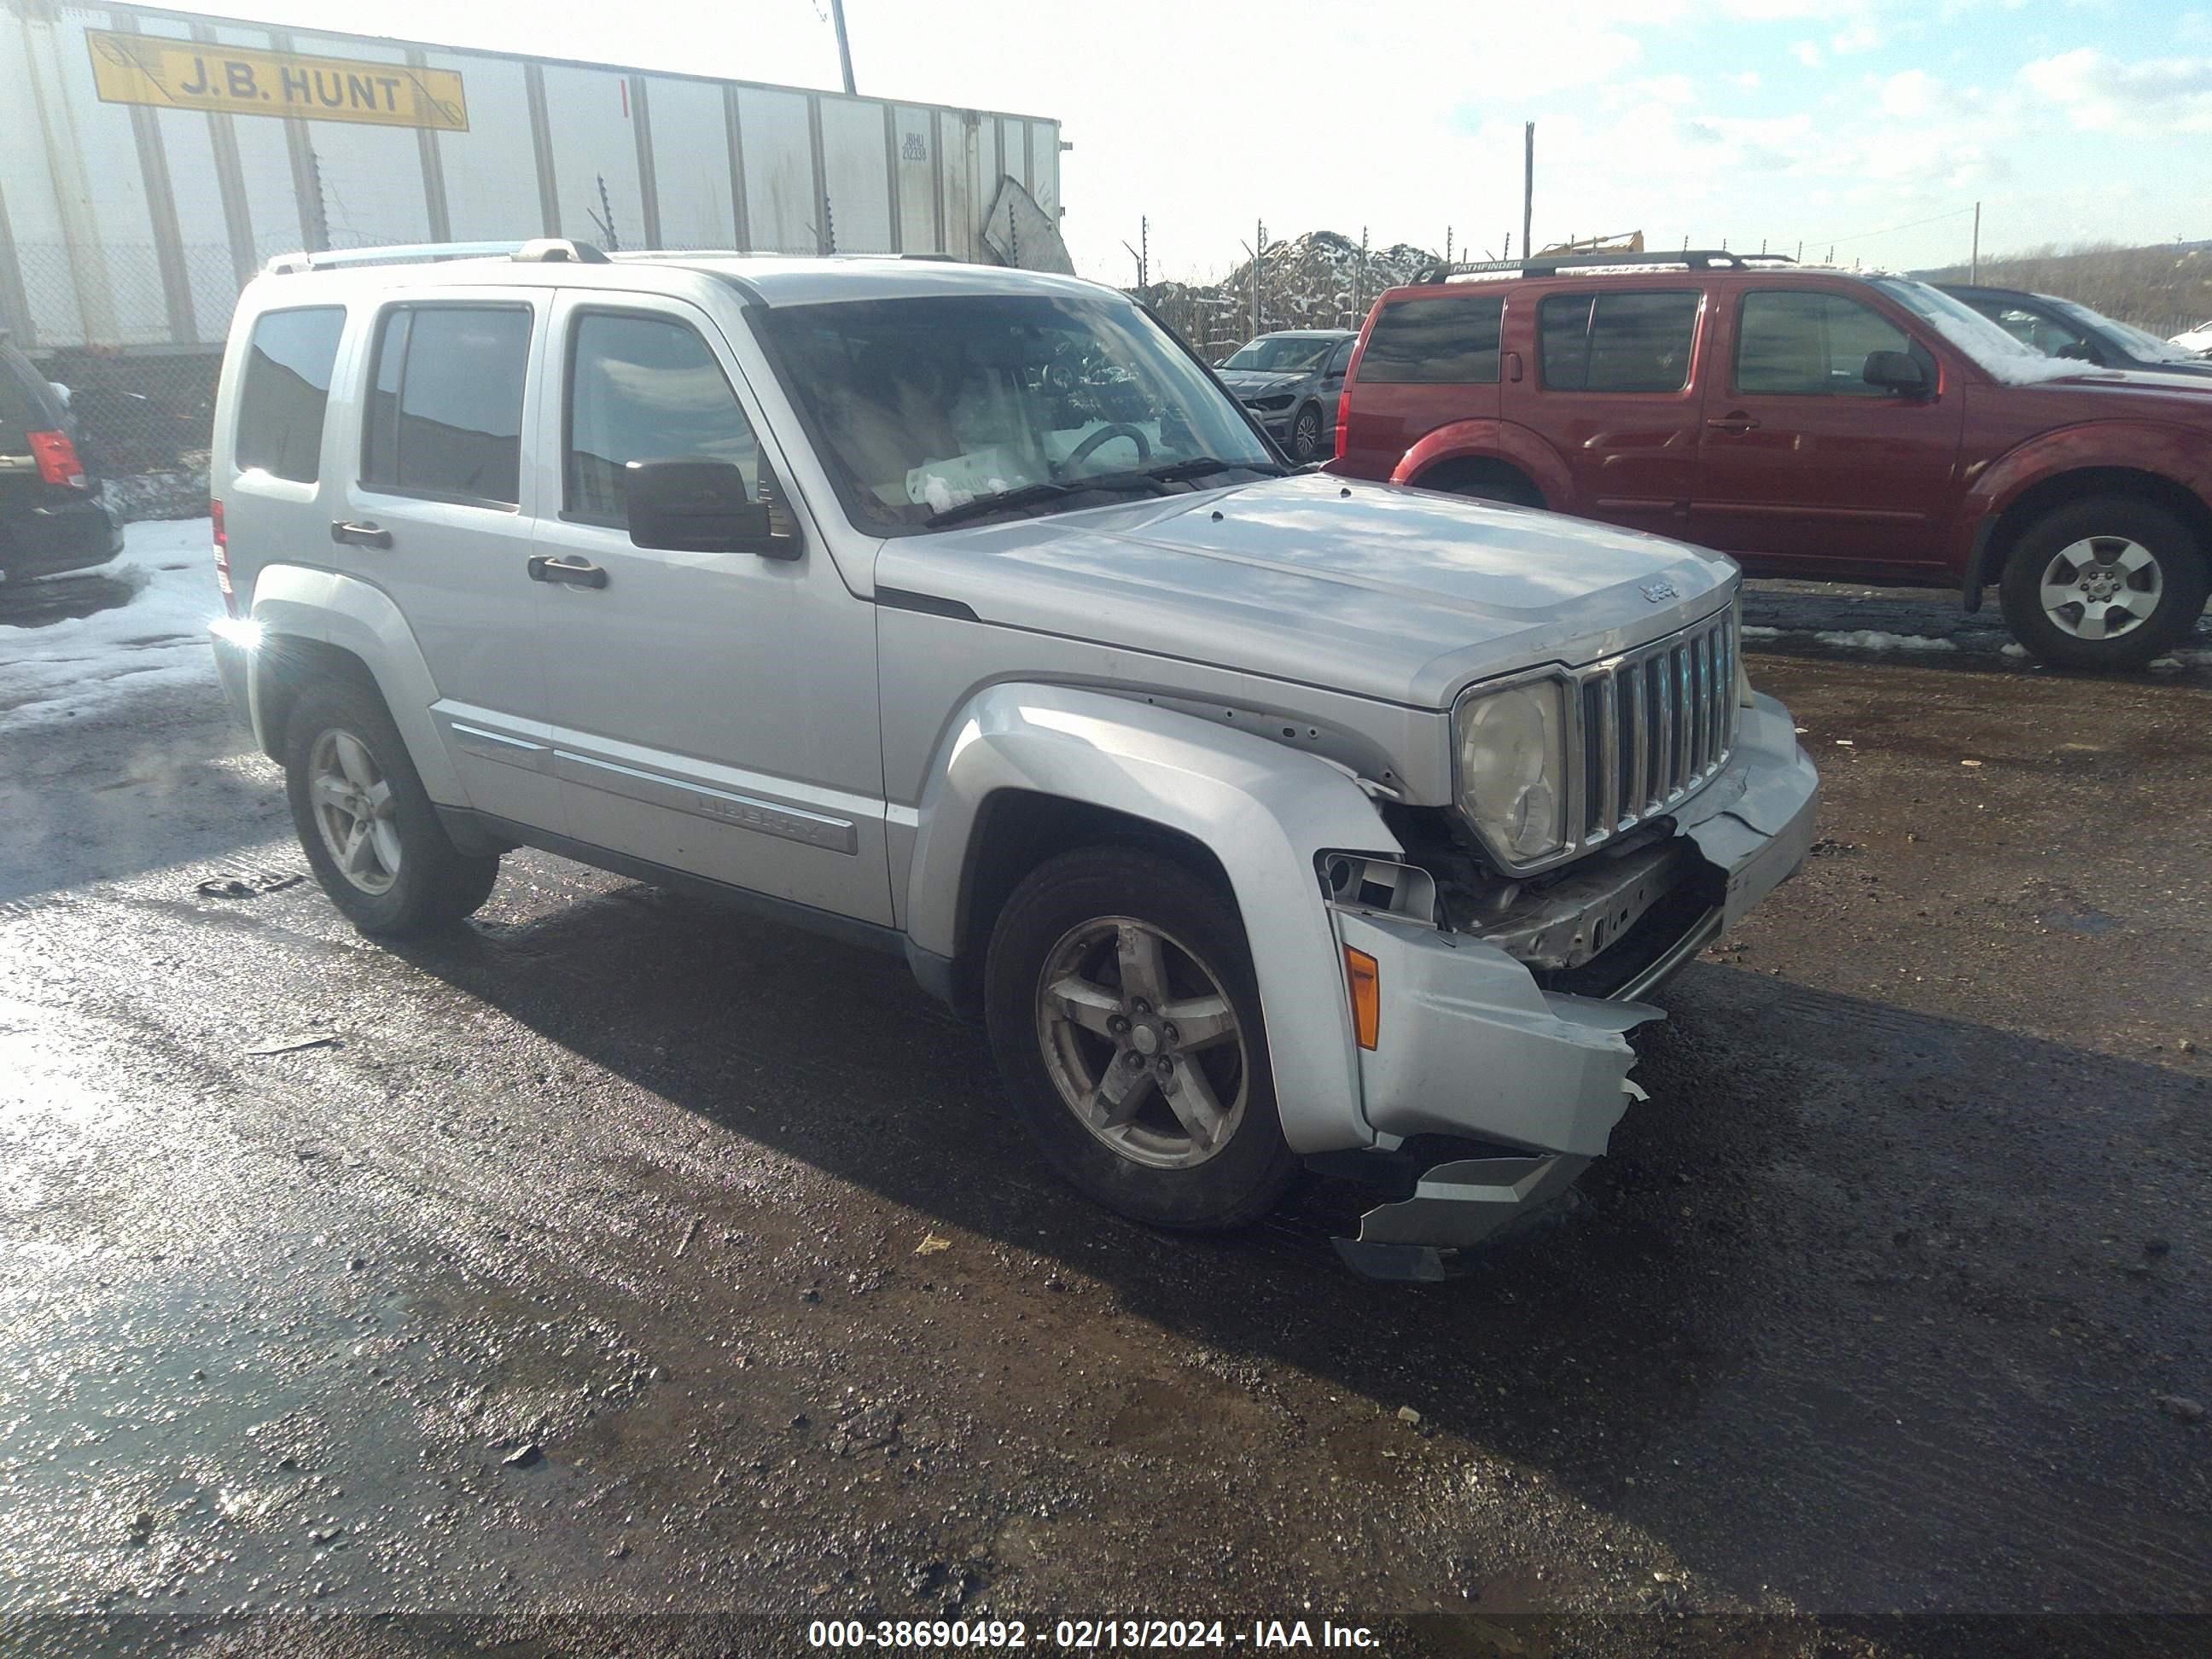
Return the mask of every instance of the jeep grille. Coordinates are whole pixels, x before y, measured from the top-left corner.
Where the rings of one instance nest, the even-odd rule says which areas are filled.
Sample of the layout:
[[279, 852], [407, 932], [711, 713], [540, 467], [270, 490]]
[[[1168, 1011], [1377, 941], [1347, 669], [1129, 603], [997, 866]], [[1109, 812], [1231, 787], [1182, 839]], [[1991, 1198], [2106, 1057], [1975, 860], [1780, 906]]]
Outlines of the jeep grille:
[[1741, 600], [1733, 597], [1728, 608], [1685, 630], [1575, 672], [1580, 698], [1580, 764], [1573, 769], [1569, 823], [1583, 848], [1593, 848], [1680, 804], [1719, 773], [1730, 756], [1739, 709], [1736, 686]]

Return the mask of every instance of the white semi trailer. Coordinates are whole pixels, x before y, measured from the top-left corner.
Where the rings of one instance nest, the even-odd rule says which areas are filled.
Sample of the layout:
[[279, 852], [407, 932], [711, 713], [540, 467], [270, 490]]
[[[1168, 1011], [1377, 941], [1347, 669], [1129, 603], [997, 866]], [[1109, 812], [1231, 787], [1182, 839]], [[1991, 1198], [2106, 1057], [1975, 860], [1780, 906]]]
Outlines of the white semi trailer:
[[222, 342], [238, 289], [270, 256], [290, 250], [563, 236], [620, 247], [726, 248], [795, 252], [919, 252], [1066, 269], [1059, 239], [1060, 127], [1051, 119], [404, 41], [303, 31], [145, 7], [0, 0], [0, 326], [30, 352], [200, 353]]

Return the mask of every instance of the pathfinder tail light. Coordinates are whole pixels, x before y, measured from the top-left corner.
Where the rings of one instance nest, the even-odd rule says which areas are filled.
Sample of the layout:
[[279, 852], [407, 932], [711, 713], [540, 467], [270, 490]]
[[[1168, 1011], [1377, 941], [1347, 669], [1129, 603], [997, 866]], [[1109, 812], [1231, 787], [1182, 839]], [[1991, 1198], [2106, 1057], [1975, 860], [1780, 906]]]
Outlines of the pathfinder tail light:
[[48, 484], [66, 486], [82, 489], [89, 488], [89, 481], [71, 438], [63, 430], [31, 431], [27, 435], [31, 451], [37, 462], [41, 479]]
[[210, 505], [213, 550], [217, 585], [223, 599], [227, 616], [237, 617], [237, 605], [230, 576], [224, 506], [220, 500], [211, 500]]

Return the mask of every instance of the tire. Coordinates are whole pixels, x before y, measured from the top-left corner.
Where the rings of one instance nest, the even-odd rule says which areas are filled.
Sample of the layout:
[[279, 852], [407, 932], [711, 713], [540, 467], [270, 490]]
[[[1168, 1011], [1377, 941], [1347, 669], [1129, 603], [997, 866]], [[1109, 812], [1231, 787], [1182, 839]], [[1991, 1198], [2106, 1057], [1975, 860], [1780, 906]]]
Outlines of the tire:
[[1291, 447], [1293, 459], [1302, 463], [1321, 459], [1325, 453], [1321, 410], [1317, 404], [1309, 404], [1297, 417], [1292, 431]]
[[[323, 889], [359, 931], [376, 938], [404, 938], [431, 933], [457, 923], [481, 907], [498, 877], [499, 858], [464, 854], [454, 847], [436, 814], [389, 712], [373, 686], [341, 677], [311, 684], [301, 693], [288, 720], [283, 748], [288, 799], [307, 858]], [[357, 849], [350, 874], [340, 859], [349, 846]], [[366, 829], [359, 807], [368, 806]]]
[[[1250, 1224], [1273, 1208], [1298, 1170], [1277, 1115], [1259, 996], [1242, 924], [1226, 898], [1183, 867], [1137, 847], [1101, 844], [1064, 854], [1034, 870], [1011, 895], [994, 928], [985, 969], [986, 1016], [994, 1051], [1013, 1111], [1055, 1170], [1078, 1190], [1119, 1214], [1157, 1227], [1223, 1231]], [[1073, 997], [1048, 991], [1083, 985]], [[1086, 1099], [1097, 1127], [1078, 1108]], [[1210, 1136], [1191, 1127], [1211, 1121]]]
[[2037, 659], [2053, 666], [2101, 670], [2136, 669], [2170, 649], [2191, 629], [2206, 605], [2209, 550], [2199, 546], [2189, 529], [2174, 515], [2148, 501], [2116, 495], [2087, 499], [2058, 508], [2032, 525], [2010, 550], [1998, 586], [2003, 614], [2017, 639]]

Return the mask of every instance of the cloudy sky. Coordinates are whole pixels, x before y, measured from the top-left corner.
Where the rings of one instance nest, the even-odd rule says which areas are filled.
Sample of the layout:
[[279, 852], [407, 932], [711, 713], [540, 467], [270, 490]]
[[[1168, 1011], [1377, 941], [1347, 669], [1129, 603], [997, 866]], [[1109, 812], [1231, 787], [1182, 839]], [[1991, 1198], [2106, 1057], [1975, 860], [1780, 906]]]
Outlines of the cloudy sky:
[[[1297, 0], [848, 0], [856, 77], [861, 92], [1053, 117], [1063, 121], [1066, 234], [1084, 274], [1130, 281], [1139, 216], [1150, 216], [1154, 278], [1218, 276], [1263, 219], [1272, 238], [1322, 227], [1440, 247], [1449, 226], [1459, 246], [1494, 252], [1519, 222], [1522, 123], [1537, 121], [1536, 240], [1643, 228], [1652, 245], [1757, 246], [1905, 268], [1966, 258], [1978, 198], [1985, 251], [2106, 239], [2130, 242], [2212, 236], [2212, 9], [2151, 0], [1459, 0], [1442, 4]], [[799, 84], [837, 85], [829, 0], [662, 0], [633, 6], [521, 0], [210, 0], [208, 9], [304, 25]]]

